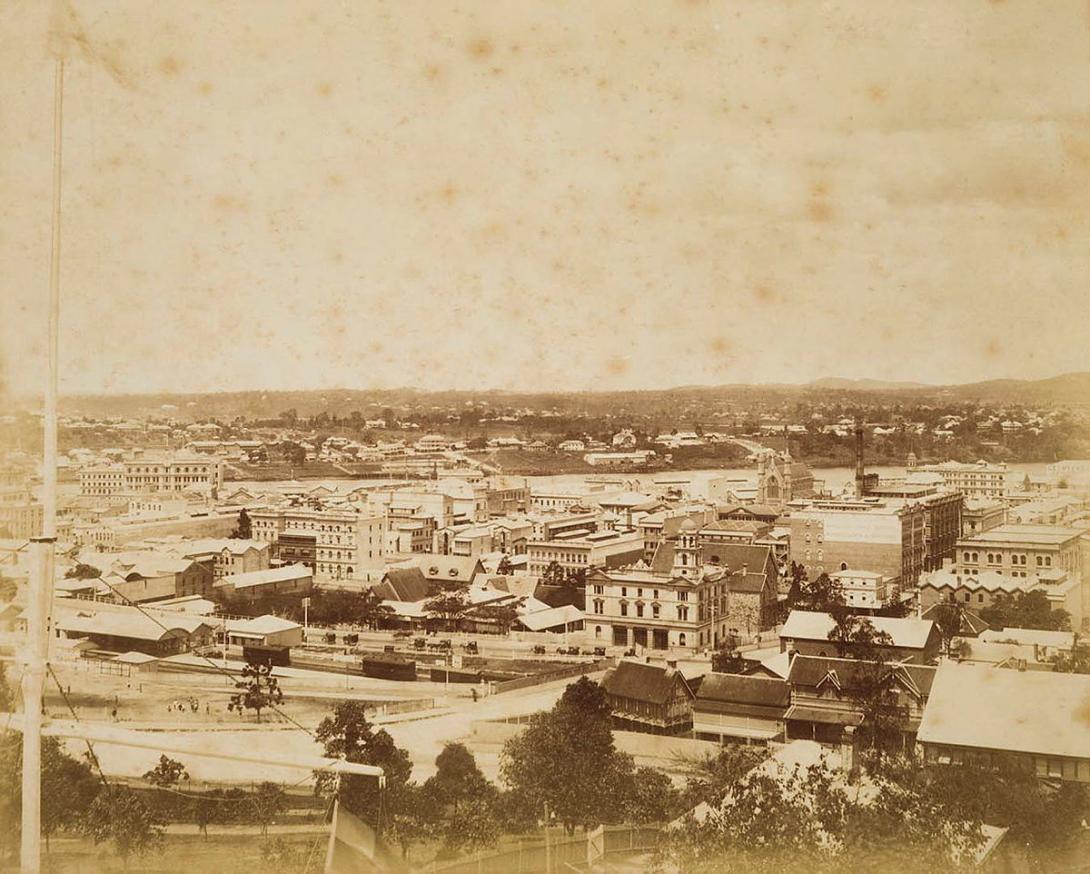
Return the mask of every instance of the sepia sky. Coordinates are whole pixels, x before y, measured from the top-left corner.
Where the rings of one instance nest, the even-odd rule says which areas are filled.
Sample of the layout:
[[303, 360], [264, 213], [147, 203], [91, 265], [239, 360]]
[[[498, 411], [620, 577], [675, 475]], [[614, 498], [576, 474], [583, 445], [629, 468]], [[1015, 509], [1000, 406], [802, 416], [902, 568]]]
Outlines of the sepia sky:
[[[604, 389], [743, 382], [801, 382], [830, 375], [946, 383], [1088, 369], [1090, 242], [1090, 8], [1085, 0], [1024, 0], [632, 2], [270, 2], [74, 0], [88, 40], [74, 47], [66, 76], [62, 353], [62, 392], [346, 387]], [[45, 11], [26, 0], [0, 4], [0, 285], [3, 380], [10, 391], [35, 391], [41, 382], [48, 270], [52, 74]]]

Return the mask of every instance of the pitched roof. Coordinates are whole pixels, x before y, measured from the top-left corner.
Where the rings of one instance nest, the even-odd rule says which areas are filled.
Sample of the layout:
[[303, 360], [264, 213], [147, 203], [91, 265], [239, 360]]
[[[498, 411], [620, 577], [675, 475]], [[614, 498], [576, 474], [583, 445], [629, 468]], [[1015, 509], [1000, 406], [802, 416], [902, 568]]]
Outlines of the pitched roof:
[[945, 661], [940, 665], [918, 733], [921, 742], [1086, 759], [1090, 757], [1090, 676], [1055, 672], [1029, 672]]
[[787, 681], [766, 677], [711, 672], [705, 675], [696, 697], [699, 704], [710, 701], [728, 703], [786, 708], [790, 702], [790, 687]]
[[[889, 635], [895, 647], [923, 649], [926, 645], [934, 627], [933, 621], [908, 617], [900, 618], [873, 616], [865, 617], [878, 632], [884, 632]], [[836, 626], [836, 622], [830, 614], [824, 612], [792, 610], [780, 632], [780, 639], [794, 639], [816, 641], [828, 641], [830, 634]]]
[[[964, 608], [959, 611], [960, 619], [958, 631], [958, 636], [969, 637], [977, 637], [991, 627], [975, 612]], [[941, 609], [944, 605], [940, 602], [932, 605], [921, 613], [921, 618], [926, 620], [937, 621]]]
[[586, 600], [585, 589], [568, 586], [555, 586], [537, 585], [533, 592], [533, 597], [540, 601], [545, 603], [552, 607], [561, 607], [567, 605], [573, 605], [581, 609], [585, 606]]
[[707, 531], [716, 532], [720, 531], [731, 532], [742, 532], [755, 533], [762, 532], [770, 527], [768, 523], [757, 520], [733, 519], [719, 519], [703, 526], [702, 531]]
[[428, 554], [420, 558], [418, 566], [424, 577], [430, 580], [440, 580], [444, 582], [451, 582], [470, 583], [478, 573], [484, 569], [479, 559], [474, 557], [433, 554]]
[[134, 608], [126, 610], [113, 609], [97, 611], [67, 611], [56, 619], [57, 627], [69, 633], [103, 635], [133, 639], [158, 641], [168, 636], [187, 636], [201, 628], [210, 629], [209, 625], [196, 617], [181, 615], [161, 614], [154, 618]]
[[[725, 567], [733, 571], [739, 571], [744, 567], [751, 572], [763, 572], [771, 558], [771, 548], [767, 546], [738, 543], [703, 543], [701, 547], [701, 559], [704, 564], [713, 564]], [[668, 540], [663, 542], [657, 547], [651, 563], [652, 573], [669, 574], [673, 569], [676, 551], [676, 542]]]
[[373, 588], [376, 593], [385, 600], [408, 602], [422, 601], [431, 595], [431, 589], [419, 566], [409, 568], [394, 568], [387, 570], [381, 582]]
[[782, 508], [766, 504], [760, 504], [755, 503], [740, 505], [730, 511], [733, 515], [743, 517], [747, 516], [779, 517], [783, 512]]
[[541, 631], [562, 625], [583, 621], [584, 617], [583, 611], [571, 604], [558, 607], [552, 607], [534, 612], [524, 613], [519, 616], [519, 621], [528, 631]]
[[694, 697], [693, 692], [682, 674], [674, 669], [657, 666], [634, 661], [622, 660], [615, 668], [607, 672], [601, 684], [609, 695], [658, 704], [665, 704], [673, 697], [675, 685], [680, 682], [685, 694], [690, 698]]
[[[873, 667], [873, 663], [860, 660], [814, 656], [796, 655], [792, 660], [786, 681], [792, 686], [818, 687], [830, 682], [836, 689], [852, 689]], [[904, 688], [921, 698], [927, 698], [934, 681], [936, 668], [931, 666], [908, 664], [888, 664], [884, 666]]]
[[753, 572], [743, 573], [738, 572], [728, 578], [727, 583], [729, 591], [741, 593], [758, 594], [768, 585], [768, 579], [766, 575], [762, 573]]
[[1075, 633], [1070, 631], [1057, 631], [1011, 627], [1006, 627], [1001, 630], [987, 630], [980, 635], [981, 640], [987, 642], [1012, 642], [1025, 645], [1035, 645], [1069, 650], [1074, 648], [1075, 642]]
[[274, 633], [303, 627], [300, 623], [272, 615], [263, 615], [254, 618], [235, 620], [228, 620], [226, 624], [228, 633], [242, 633], [265, 634]]
[[236, 589], [313, 577], [313, 571], [305, 565], [297, 563], [280, 567], [228, 575], [215, 583], [216, 587], [231, 585]]

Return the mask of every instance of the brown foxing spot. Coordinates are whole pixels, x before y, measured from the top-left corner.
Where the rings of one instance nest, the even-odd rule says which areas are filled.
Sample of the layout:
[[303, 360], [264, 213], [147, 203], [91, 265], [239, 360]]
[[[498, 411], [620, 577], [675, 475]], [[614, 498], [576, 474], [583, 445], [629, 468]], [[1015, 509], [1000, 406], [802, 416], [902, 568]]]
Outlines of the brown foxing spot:
[[818, 222], [828, 222], [832, 217], [832, 209], [828, 202], [824, 200], [815, 199], [810, 202], [807, 209], [807, 213], [811, 220]]
[[427, 64], [424, 69], [424, 75], [427, 80], [432, 81], [438, 81], [442, 76], [442, 70], [440, 66], [436, 64]]
[[884, 100], [886, 96], [886, 91], [885, 87], [877, 85], [871, 85], [867, 90], [867, 94], [870, 99], [875, 102], [880, 102]]
[[629, 367], [628, 362], [623, 358], [619, 356], [614, 356], [606, 361], [605, 368], [608, 374], [612, 376], [621, 376], [625, 374]]
[[460, 193], [459, 189], [452, 183], [448, 182], [438, 190], [439, 197], [445, 204], [450, 205], [457, 199]]
[[207, 96], [211, 94], [214, 90], [214, 86], [210, 82], [204, 81], [198, 87], [198, 92], [203, 96]]
[[218, 194], [213, 199], [213, 204], [215, 208], [222, 211], [235, 210], [241, 210], [245, 208], [244, 202], [240, 199], [232, 195], [226, 194]]
[[488, 58], [494, 53], [495, 49], [493, 44], [489, 39], [482, 37], [471, 39], [467, 46], [467, 52], [474, 60], [483, 60]]
[[164, 75], [170, 77], [176, 76], [181, 70], [181, 64], [177, 58], [172, 55], [168, 55], [160, 60], [158, 67], [160, 72]]
[[333, 85], [325, 80], [317, 85], [317, 91], [320, 96], [325, 97], [331, 96], [333, 92]]
[[1090, 695], [1084, 699], [1080, 705], [1075, 711], [1074, 716], [1076, 721], [1080, 723], [1084, 726], [1090, 727]]
[[716, 336], [711, 342], [711, 351], [717, 355], [724, 356], [730, 355], [730, 343], [724, 336]]
[[765, 304], [769, 304], [774, 302], [776, 298], [775, 292], [766, 285], [758, 285], [753, 292], [755, 299], [760, 303]]
[[985, 347], [985, 354], [992, 358], [1000, 355], [1003, 348], [997, 338], [990, 338]]

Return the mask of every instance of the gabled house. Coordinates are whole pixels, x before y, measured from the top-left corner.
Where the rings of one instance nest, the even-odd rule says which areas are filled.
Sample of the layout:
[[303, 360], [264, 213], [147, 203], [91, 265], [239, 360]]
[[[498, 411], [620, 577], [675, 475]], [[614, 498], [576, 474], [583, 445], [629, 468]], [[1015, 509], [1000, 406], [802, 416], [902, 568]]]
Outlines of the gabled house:
[[783, 740], [785, 732], [785, 715], [791, 703], [791, 687], [785, 680], [764, 676], [718, 673], [714, 672], [705, 675], [698, 688], [693, 707], [693, 727], [694, 737], [707, 740], [766, 744], [770, 741]]
[[677, 669], [624, 660], [615, 668], [608, 671], [602, 681], [612, 712], [614, 727], [657, 734], [678, 734], [687, 732], [692, 727], [694, 692], [684, 677]]
[[385, 600], [401, 602], [416, 602], [425, 600], [433, 593], [433, 589], [419, 567], [406, 567], [404, 568], [392, 568], [386, 571], [379, 584], [373, 586], [373, 591]]
[[[869, 616], [863, 617], [872, 624], [876, 632], [887, 634], [892, 642], [877, 645], [888, 661], [908, 661], [918, 664], [933, 663], [939, 654], [942, 641], [940, 630], [933, 621], [911, 617], [901, 618]], [[836, 622], [831, 614], [825, 612], [792, 610], [779, 633], [781, 651], [793, 651], [804, 655], [825, 656], [839, 656], [837, 643], [833, 637]]]
[[857, 727], [863, 724], [865, 715], [860, 696], [864, 689], [880, 682], [888, 682], [903, 747], [911, 750], [936, 673], [936, 667], [922, 665], [889, 663], [880, 665], [861, 660], [795, 655], [786, 680], [791, 689], [791, 705], [785, 715], [788, 740], [799, 739], [812, 740], [828, 744], [841, 744], [844, 729], [849, 726]]
[[1019, 764], [1044, 780], [1090, 783], [1090, 679], [1087, 675], [1015, 670], [945, 661], [940, 665], [918, 734], [926, 762], [941, 764], [973, 763], [984, 767], [1006, 763]]

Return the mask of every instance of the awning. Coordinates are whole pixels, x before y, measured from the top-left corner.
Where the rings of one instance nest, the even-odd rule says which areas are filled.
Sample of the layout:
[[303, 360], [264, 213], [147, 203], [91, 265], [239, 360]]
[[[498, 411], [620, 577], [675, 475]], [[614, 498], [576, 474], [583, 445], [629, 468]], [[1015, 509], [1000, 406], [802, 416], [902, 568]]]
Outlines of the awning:
[[794, 705], [787, 712], [785, 718], [792, 721], [800, 721], [834, 725], [857, 726], [863, 722], [863, 715], [858, 713], [804, 706]]
[[778, 728], [755, 727], [747, 727], [714, 723], [705, 723], [694, 718], [693, 729], [694, 733], [719, 735], [723, 737], [730, 737], [745, 738], [755, 740], [770, 740], [784, 733]]

